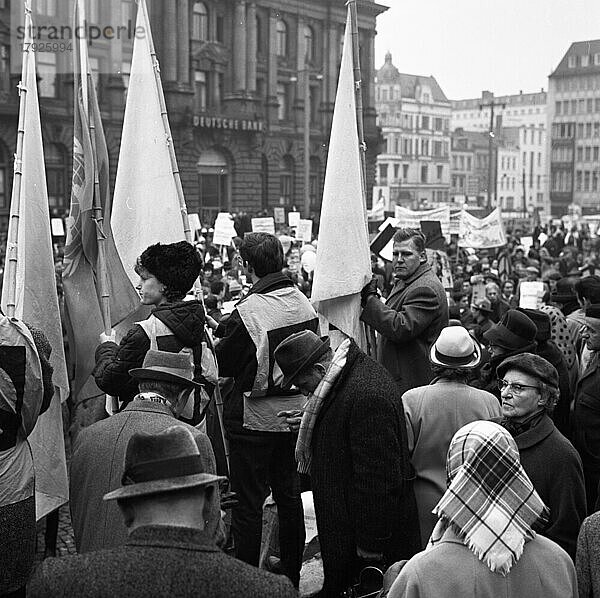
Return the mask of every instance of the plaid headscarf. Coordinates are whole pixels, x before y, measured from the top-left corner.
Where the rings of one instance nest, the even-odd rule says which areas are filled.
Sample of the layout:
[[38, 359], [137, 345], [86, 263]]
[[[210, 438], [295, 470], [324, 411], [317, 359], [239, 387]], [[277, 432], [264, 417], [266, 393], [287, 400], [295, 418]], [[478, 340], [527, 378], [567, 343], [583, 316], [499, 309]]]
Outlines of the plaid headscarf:
[[452, 438], [447, 459], [447, 490], [432, 512], [440, 517], [430, 539], [428, 549], [438, 544], [447, 528], [451, 527], [471, 551], [494, 572], [506, 576], [514, 564], [521, 557], [526, 541], [533, 539], [546, 523], [549, 512], [520, 464], [518, 448], [510, 434], [498, 424], [485, 421], [476, 421], [461, 428]]
[[311, 446], [313, 429], [320, 409], [325, 398], [335, 382], [346, 362], [348, 351], [350, 347], [350, 339], [346, 339], [339, 346], [333, 355], [332, 360], [323, 378], [313, 393], [309, 395], [305, 405], [295, 449], [295, 456], [298, 463], [298, 471], [301, 473], [310, 473], [312, 457], [312, 450]]

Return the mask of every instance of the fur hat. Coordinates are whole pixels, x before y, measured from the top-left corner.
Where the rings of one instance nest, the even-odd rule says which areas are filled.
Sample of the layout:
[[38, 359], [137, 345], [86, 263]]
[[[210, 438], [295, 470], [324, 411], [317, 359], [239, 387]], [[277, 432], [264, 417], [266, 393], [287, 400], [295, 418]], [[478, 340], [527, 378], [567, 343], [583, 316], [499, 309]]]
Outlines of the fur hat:
[[192, 288], [202, 269], [202, 261], [195, 247], [186, 241], [181, 241], [170, 244], [163, 244], [159, 243], [149, 246], [140, 256], [137, 261], [136, 269], [141, 268], [146, 270], [160, 281], [172, 294], [183, 296]]
[[532, 376], [547, 384], [555, 389], [559, 389], [559, 377], [556, 368], [549, 362], [545, 359], [537, 355], [530, 353], [523, 353], [506, 358], [496, 369], [496, 374], [501, 380], [509, 369], [513, 369]]
[[537, 332], [536, 324], [524, 313], [511, 308], [505, 313], [500, 321], [482, 335], [489, 344], [498, 346], [512, 351], [526, 348], [535, 343], [535, 339]]

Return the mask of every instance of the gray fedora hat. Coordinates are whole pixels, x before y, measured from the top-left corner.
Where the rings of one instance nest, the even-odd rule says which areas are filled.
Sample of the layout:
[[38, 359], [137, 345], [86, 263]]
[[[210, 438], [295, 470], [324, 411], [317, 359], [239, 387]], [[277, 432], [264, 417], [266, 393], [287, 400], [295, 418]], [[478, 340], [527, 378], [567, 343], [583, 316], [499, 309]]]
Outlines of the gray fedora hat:
[[284, 376], [281, 386], [285, 388], [289, 387], [292, 383], [294, 378], [304, 369], [317, 362], [330, 348], [330, 343], [329, 338], [325, 337], [321, 338], [313, 332], [309, 330], [306, 330], [293, 334], [279, 344], [275, 350], [274, 356]]
[[193, 435], [189, 429], [181, 425], [176, 425], [156, 434], [141, 432], [135, 433], [129, 441], [126, 451], [121, 487], [104, 495], [105, 501], [139, 497], [214, 484], [226, 478], [208, 473], [204, 470], [202, 456]]
[[434, 344], [430, 350], [430, 362], [434, 365], [458, 369], [473, 369], [477, 367], [481, 364], [481, 351], [479, 345], [464, 327], [459, 326], [448, 326], [442, 330]]
[[150, 349], [146, 354], [141, 368], [134, 368], [128, 371], [133, 378], [140, 379], [144, 379], [159, 380], [178, 383], [190, 387], [201, 388], [203, 385], [193, 380], [194, 374], [194, 365], [192, 360], [192, 356], [189, 352], [175, 353]]

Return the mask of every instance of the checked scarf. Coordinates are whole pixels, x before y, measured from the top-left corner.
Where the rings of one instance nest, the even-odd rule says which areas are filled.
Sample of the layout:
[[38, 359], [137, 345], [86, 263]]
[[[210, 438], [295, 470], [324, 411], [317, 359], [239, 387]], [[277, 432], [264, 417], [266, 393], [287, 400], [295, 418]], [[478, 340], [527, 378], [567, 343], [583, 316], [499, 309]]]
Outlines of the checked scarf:
[[506, 576], [514, 564], [521, 557], [526, 541], [533, 539], [546, 522], [549, 512], [520, 464], [518, 448], [509, 433], [499, 425], [491, 422], [477, 421], [462, 427], [452, 439], [447, 458], [448, 489], [432, 512], [439, 517], [429, 542], [428, 549], [438, 544], [447, 528], [451, 527], [471, 551], [494, 572]]
[[305, 405], [295, 449], [295, 456], [298, 463], [298, 471], [301, 473], [309, 473], [312, 459], [312, 450], [311, 445], [314, 426], [321, 407], [325, 399], [335, 382], [339, 374], [346, 363], [347, 355], [350, 345], [350, 339], [346, 339], [339, 346], [333, 355], [332, 360], [324, 376], [313, 393], [308, 396], [307, 401]]

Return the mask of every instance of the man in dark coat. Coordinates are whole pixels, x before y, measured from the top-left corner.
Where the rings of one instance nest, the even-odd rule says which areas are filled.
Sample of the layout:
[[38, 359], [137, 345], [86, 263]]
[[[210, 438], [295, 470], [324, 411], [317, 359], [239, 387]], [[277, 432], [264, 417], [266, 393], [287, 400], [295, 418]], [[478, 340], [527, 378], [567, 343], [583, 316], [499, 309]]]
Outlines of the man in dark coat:
[[206, 471], [195, 439], [190, 428], [175, 425], [155, 434], [138, 433], [132, 436], [127, 446], [122, 487], [105, 495], [104, 500], [117, 501], [129, 532], [129, 538], [125, 546], [84, 554], [44, 560], [30, 583], [28, 595], [34, 598], [59, 597], [89, 597], [124, 596], [135, 598], [158, 596], [205, 596], [215, 598], [236, 598], [240, 596], [255, 596], [279, 598], [292, 598], [297, 595], [288, 580], [254, 568], [225, 555], [218, 549], [206, 527], [207, 505], [221, 478]]
[[395, 232], [393, 243], [393, 267], [395, 284], [384, 305], [377, 296], [376, 278], [362, 290], [363, 313], [360, 318], [379, 333], [377, 359], [388, 370], [400, 388], [400, 395], [412, 388], [425, 385], [433, 378], [428, 359], [428, 352], [444, 327], [448, 325], [448, 303], [443, 286], [428, 264], [425, 249], [425, 237], [419, 230], [406, 228]]
[[[280, 344], [275, 352], [275, 358], [284, 375], [284, 383], [295, 384], [303, 394], [309, 395], [296, 444], [296, 455], [300, 470], [310, 474], [325, 578], [323, 596], [336, 597], [348, 588], [365, 563], [391, 564], [400, 559], [407, 559], [420, 550], [420, 530], [413, 484], [414, 472], [409, 459], [406, 425], [400, 390], [386, 369], [363, 353], [351, 339], [344, 340], [334, 354], [326, 342], [309, 330], [291, 336]], [[297, 423], [289, 412], [283, 412], [291, 426]]]

